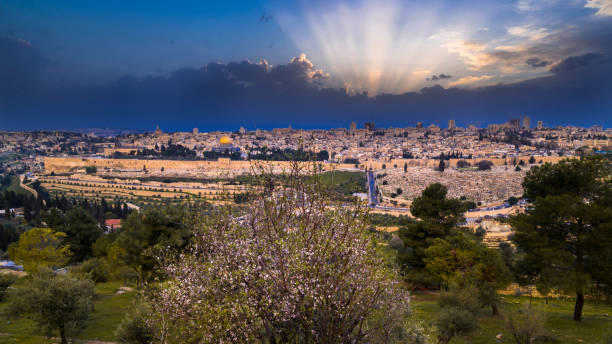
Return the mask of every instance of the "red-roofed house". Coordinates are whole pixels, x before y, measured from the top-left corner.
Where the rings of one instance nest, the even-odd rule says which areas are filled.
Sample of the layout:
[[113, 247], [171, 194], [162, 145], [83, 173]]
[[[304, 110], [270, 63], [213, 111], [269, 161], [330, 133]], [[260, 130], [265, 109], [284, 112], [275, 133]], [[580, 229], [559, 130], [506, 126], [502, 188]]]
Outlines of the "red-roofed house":
[[106, 229], [110, 231], [115, 231], [113, 230], [117, 229], [121, 228], [121, 219], [106, 219], [105, 221], [105, 225]]

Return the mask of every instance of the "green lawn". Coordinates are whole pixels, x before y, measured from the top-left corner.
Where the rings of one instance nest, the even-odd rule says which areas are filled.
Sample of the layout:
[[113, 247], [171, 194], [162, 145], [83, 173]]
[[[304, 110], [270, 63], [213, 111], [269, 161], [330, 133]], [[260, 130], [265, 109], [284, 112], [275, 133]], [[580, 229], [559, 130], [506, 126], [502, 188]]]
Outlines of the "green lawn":
[[[119, 282], [100, 283], [96, 287], [96, 291], [97, 297], [95, 301], [95, 310], [90, 316], [87, 326], [79, 336], [79, 339], [107, 341], [114, 341], [114, 331], [119, 324], [130, 305], [136, 292], [131, 292], [120, 295], [115, 294], [118, 289], [123, 285]], [[57, 343], [59, 340], [54, 341], [43, 338], [37, 330], [36, 325], [30, 321], [24, 319], [12, 320], [0, 319], [0, 344], [17, 343]], [[0, 302], [0, 313], [5, 305]], [[53, 336], [58, 337], [57, 332]]]
[[338, 171], [331, 172], [325, 172], [320, 175], [321, 183], [330, 187], [340, 194], [348, 196], [352, 195], [354, 193], [363, 193], [367, 192], [366, 182], [367, 183], [366, 177], [364, 172]]
[[[573, 310], [573, 300], [563, 300], [551, 299], [547, 306], [544, 299], [533, 298], [532, 307], [536, 307], [547, 315], [547, 320], [545, 327], [549, 335], [556, 340], [551, 343], [571, 343], [608, 344], [612, 338], [612, 306], [586, 302], [584, 309], [584, 315], [582, 323], [577, 323], [572, 320]], [[470, 335], [453, 338], [452, 343], [472, 343], [476, 344], [495, 343], [514, 343], [510, 333], [505, 329], [503, 317], [504, 312], [517, 310], [529, 304], [529, 297], [504, 296], [504, 302], [500, 310], [500, 316], [492, 316], [489, 309], [483, 309], [479, 317], [479, 328]], [[435, 301], [436, 295], [417, 294], [412, 304], [415, 317], [423, 321], [427, 324], [433, 324], [435, 314], [439, 309]], [[503, 336], [498, 341], [496, 337], [500, 332]]]
[[23, 155], [16, 153], [1, 153], [0, 156], [0, 163], [3, 163], [12, 161], [17, 159], [21, 157]]
[[25, 189], [20, 186], [19, 177], [15, 176], [11, 176], [11, 183], [7, 186], [1, 188], [2, 191], [6, 190], [7, 191], [12, 191], [16, 193], [17, 194], [21, 194], [29, 196], [32, 195], [29, 191]]

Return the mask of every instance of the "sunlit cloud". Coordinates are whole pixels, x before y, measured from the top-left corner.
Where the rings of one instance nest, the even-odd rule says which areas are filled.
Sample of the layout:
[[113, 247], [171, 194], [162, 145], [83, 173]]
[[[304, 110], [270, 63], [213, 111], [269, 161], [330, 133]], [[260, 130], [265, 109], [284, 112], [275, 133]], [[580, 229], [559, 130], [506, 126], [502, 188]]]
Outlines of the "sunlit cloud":
[[411, 11], [397, 2], [384, 0], [342, 3], [328, 7], [324, 5], [306, 8], [304, 16], [297, 16], [290, 13], [280, 13], [277, 17], [283, 31], [289, 34], [299, 48], [343, 83], [358, 91], [365, 91], [372, 95], [383, 93], [397, 93], [411, 91], [423, 84], [426, 75], [430, 74], [443, 64], [446, 56], [436, 43], [426, 39], [436, 30], [438, 12], [433, 10]]
[[441, 41], [441, 46], [447, 49], [449, 53], [458, 54], [470, 70], [478, 70], [495, 62], [495, 60], [487, 51], [485, 44], [476, 41], [466, 40], [460, 32], [449, 31], [451, 32], [440, 32], [430, 37], [430, 39]]
[[543, 9], [553, 5], [559, 1], [557, 0], [518, 0], [517, 4], [517, 8], [521, 11], [525, 12], [542, 10]]
[[447, 84], [448, 87], [467, 86], [473, 87], [478, 86], [484, 86], [490, 84], [490, 80], [493, 79], [493, 75], [481, 75], [479, 76], [469, 76], [463, 77], [455, 81], [451, 82]]
[[[571, 55], [583, 52], [578, 40], [569, 40], [578, 26], [568, 23], [562, 25], [542, 18], [549, 17], [551, 9], [562, 4], [557, 0], [517, 0], [515, 16], [507, 16], [507, 12], [503, 12], [504, 22], [498, 24], [494, 6], [476, 6], [461, 12], [449, 10], [442, 2], [401, 2], [393, 0], [323, 1], [311, 0], [298, 10], [276, 10], [274, 18], [300, 51], [307, 54], [315, 66], [329, 73], [324, 80], [328, 86], [343, 88], [350, 93], [366, 92], [370, 96], [386, 93], [401, 93], [421, 90], [434, 82], [446, 87], [470, 87], [501, 82], [514, 82], [542, 76], [549, 72], [547, 67]], [[589, 0], [584, 6], [597, 9], [600, 16], [612, 12], [611, 0]], [[432, 78], [436, 75], [452, 75], [452, 78]], [[585, 4], [581, 2], [571, 5], [578, 9]], [[582, 14], [588, 18], [592, 14]]]
[[537, 41], [542, 39], [548, 36], [550, 32], [544, 28], [536, 28], [529, 26], [515, 26], [508, 29], [508, 33], [512, 35], [528, 39], [532, 41]]
[[612, 16], [612, 0], [587, 0], [585, 6], [586, 8], [590, 8], [597, 9], [596, 15], [601, 16]]

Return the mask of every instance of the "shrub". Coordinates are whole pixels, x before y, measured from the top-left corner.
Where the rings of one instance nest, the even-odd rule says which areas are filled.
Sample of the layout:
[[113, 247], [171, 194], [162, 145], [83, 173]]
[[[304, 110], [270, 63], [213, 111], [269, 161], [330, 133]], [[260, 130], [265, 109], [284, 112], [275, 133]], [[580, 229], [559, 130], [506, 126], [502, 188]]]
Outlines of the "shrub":
[[477, 323], [475, 315], [480, 307], [479, 302], [476, 296], [477, 291], [469, 289], [452, 289], [448, 292], [442, 293], [438, 300], [438, 304], [441, 308], [436, 317], [436, 323], [438, 330], [439, 343], [446, 344], [457, 334], [465, 334], [471, 332], [477, 328]]
[[105, 258], [93, 258], [83, 262], [78, 269], [81, 273], [88, 275], [95, 283], [99, 283], [108, 281], [110, 273], [108, 264]]
[[477, 328], [476, 319], [473, 313], [466, 310], [452, 307], [451, 307], [441, 309], [437, 315], [436, 323], [438, 330], [439, 342], [444, 344], [449, 343], [454, 336], [458, 334], [469, 333]]
[[491, 170], [492, 165], [493, 167], [493, 162], [492, 162], [489, 160], [482, 160], [477, 163], [477, 168], [480, 172], [481, 171]]
[[468, 161], [464, 160], [459, 160], [457, 163], [457, 167], [460, 168], [466, 168], [470, 166], [470, 163]]
[[536, 309], [528, 307], [523, 307], [523, 308], [508, 315], [505, 320], [506, 326], [512, 335], [515, 343], [520, 344], [529, 344], [537, 340], [547, 336], [544, 329], [544, 325], [546, 318], [544, 314]]
[[114, 333], [119, 343], [126, 344], [137, 344], [152, 343], [155, 339], [155, 334], [157, 333], [157, 329], [150, 321], [146, 321], [151, 317], [152, 310], [150, 305], [143, 300], [136, 300], [131, 308], [115, 331]]
[[18, 277], [12, 274], [8, 273], [0, 273], [0, 301], [3, 301], [6, 294], [7, 289], [16, 281]]

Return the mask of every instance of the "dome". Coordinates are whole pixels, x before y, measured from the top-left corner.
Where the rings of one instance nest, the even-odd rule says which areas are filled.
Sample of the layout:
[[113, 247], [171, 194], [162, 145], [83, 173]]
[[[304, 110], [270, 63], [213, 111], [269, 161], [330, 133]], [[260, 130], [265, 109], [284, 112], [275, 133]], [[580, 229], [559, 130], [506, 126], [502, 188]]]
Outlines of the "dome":
[[224, 136], [219, 140], [219, 144], [232, 144], [232, 139], [230, 137]]

